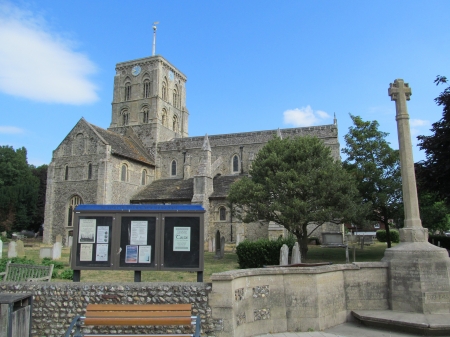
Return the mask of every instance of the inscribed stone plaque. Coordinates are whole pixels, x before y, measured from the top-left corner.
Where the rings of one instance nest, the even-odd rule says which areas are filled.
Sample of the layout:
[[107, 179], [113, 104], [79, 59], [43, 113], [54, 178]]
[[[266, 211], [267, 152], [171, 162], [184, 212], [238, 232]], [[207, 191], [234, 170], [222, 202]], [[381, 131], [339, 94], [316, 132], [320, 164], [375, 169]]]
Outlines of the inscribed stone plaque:
[[24, 244], [22, 240], [18, 240], [17, 242], [17, 246], [16, 248], [17, 252], [17, 256], [20, 257], [24, 257], [25, 255]]
[[8, 258], [18, 257], [17, 256], [17, 243], [13, 241], [11, 241], [8, 245]]

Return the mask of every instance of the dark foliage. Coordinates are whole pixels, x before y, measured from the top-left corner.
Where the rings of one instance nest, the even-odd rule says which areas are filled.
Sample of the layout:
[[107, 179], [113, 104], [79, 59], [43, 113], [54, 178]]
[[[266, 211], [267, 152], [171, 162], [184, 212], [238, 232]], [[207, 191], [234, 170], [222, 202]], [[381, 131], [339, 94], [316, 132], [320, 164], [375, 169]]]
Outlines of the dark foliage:
[[[387, 242], [387, 235], [386, 230], [378, 230], [376, 233], [376, 237], [379, 242]], [[395, 243], [399, 243], [399, 232], [395, 230], [390, 230], [390, 237], [391, 241]]]

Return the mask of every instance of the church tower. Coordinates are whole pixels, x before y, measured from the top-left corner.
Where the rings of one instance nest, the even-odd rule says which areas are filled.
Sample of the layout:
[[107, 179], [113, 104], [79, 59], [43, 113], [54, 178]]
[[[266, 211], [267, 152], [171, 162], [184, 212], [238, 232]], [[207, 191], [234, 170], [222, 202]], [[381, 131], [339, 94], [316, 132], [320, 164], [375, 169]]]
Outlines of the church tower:
[[116, 74], [114, 80], [114, 90], [112, 106], [112, 117], [109, 129], [124, 135], [129, 126], [137, 134], [145, 146], [153, 149], [157, 143], [177, 138], [183, 138], [188, 136], [188, 119], [189, 115], [186, 105], [186, 76], [161, 56], [156, 55], [148, 57], [119, 63], [116, 66]]

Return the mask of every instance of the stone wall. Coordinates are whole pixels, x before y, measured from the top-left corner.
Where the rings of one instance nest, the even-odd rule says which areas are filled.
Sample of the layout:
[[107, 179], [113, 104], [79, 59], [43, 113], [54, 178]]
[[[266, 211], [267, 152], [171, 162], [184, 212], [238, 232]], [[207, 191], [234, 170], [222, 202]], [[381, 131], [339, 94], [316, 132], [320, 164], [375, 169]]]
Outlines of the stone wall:
[[237, 270], [215, 274], [211, 277], [213, 284], [209, 302], [212, 309], [212, 317], [220, 323], [216, 328], [216, 337], [244, 337], [267, 333], [293, 331], [322, 330], [346, 322], [350, 317], [350, 311], [356, 309], [362, 310], [367, 309], [375, 310], [388, 309], [388, 264], [381, 262], [371, 262], [303, 268], [276, 268]]
[[[126, 284], [88, 283], [17, 283], [5, 282], [0, 284], [0, 293], [33, 293], [32, 332], [32, 337], [58, 337], [63, 336], [73, 318], [77, 315], [83, 315], [88, 304], [108, 304], [112, 303], [125, 304], [144, 304], [193, 303], [193, 314], [200, 314], [202, 319], [202, 335], [214, 336], [214, 323], [211, 317], [211, 309], [208, 303], [208, 295], [211, 290], [211, 285], [207, 283], [130, 283]], [[171, 327], [140, 328], [135, 327], [88, 327], [83, 331], [97, 333], [134, 333], [138, 334], [149, 333], [168, 333], [175, 329]], [[186, 327], [176, 327], [177, 331], [185, 333], [193, 333]]]

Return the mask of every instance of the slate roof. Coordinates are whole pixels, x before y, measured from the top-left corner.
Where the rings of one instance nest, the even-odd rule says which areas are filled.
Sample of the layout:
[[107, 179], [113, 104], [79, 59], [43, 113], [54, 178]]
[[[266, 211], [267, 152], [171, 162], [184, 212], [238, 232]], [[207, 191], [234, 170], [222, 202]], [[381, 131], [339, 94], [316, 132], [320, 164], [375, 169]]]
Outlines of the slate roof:
[[155, 181], [136, 194], [130, 199], [132, 203], [147, 201], [191, 201], [193, 197], [193, 178], [184, 180], [182, 179], [163, 179]]
[[214, 199], [215, 198], [226, 198], [228, 194], [231, 184], [241, 179], [247, 175], [219, 175], [221, 176], [216, 176], [213, 180], [213, 192], [210, 196], [210, 198]]
[[112, 154], [131, 159], [136, 161], [141, 162], [146, 164], [155, 165], [155, 161], [153, 155], [147, 152], [142, 143], [141, 145], [139, 141], [135, 136], [135, 139], [129, 136], [124, 136], [101, 128], [92, 124], [89, 124], [92, 128], [107, 144], [111, 146], [111, 152]]

